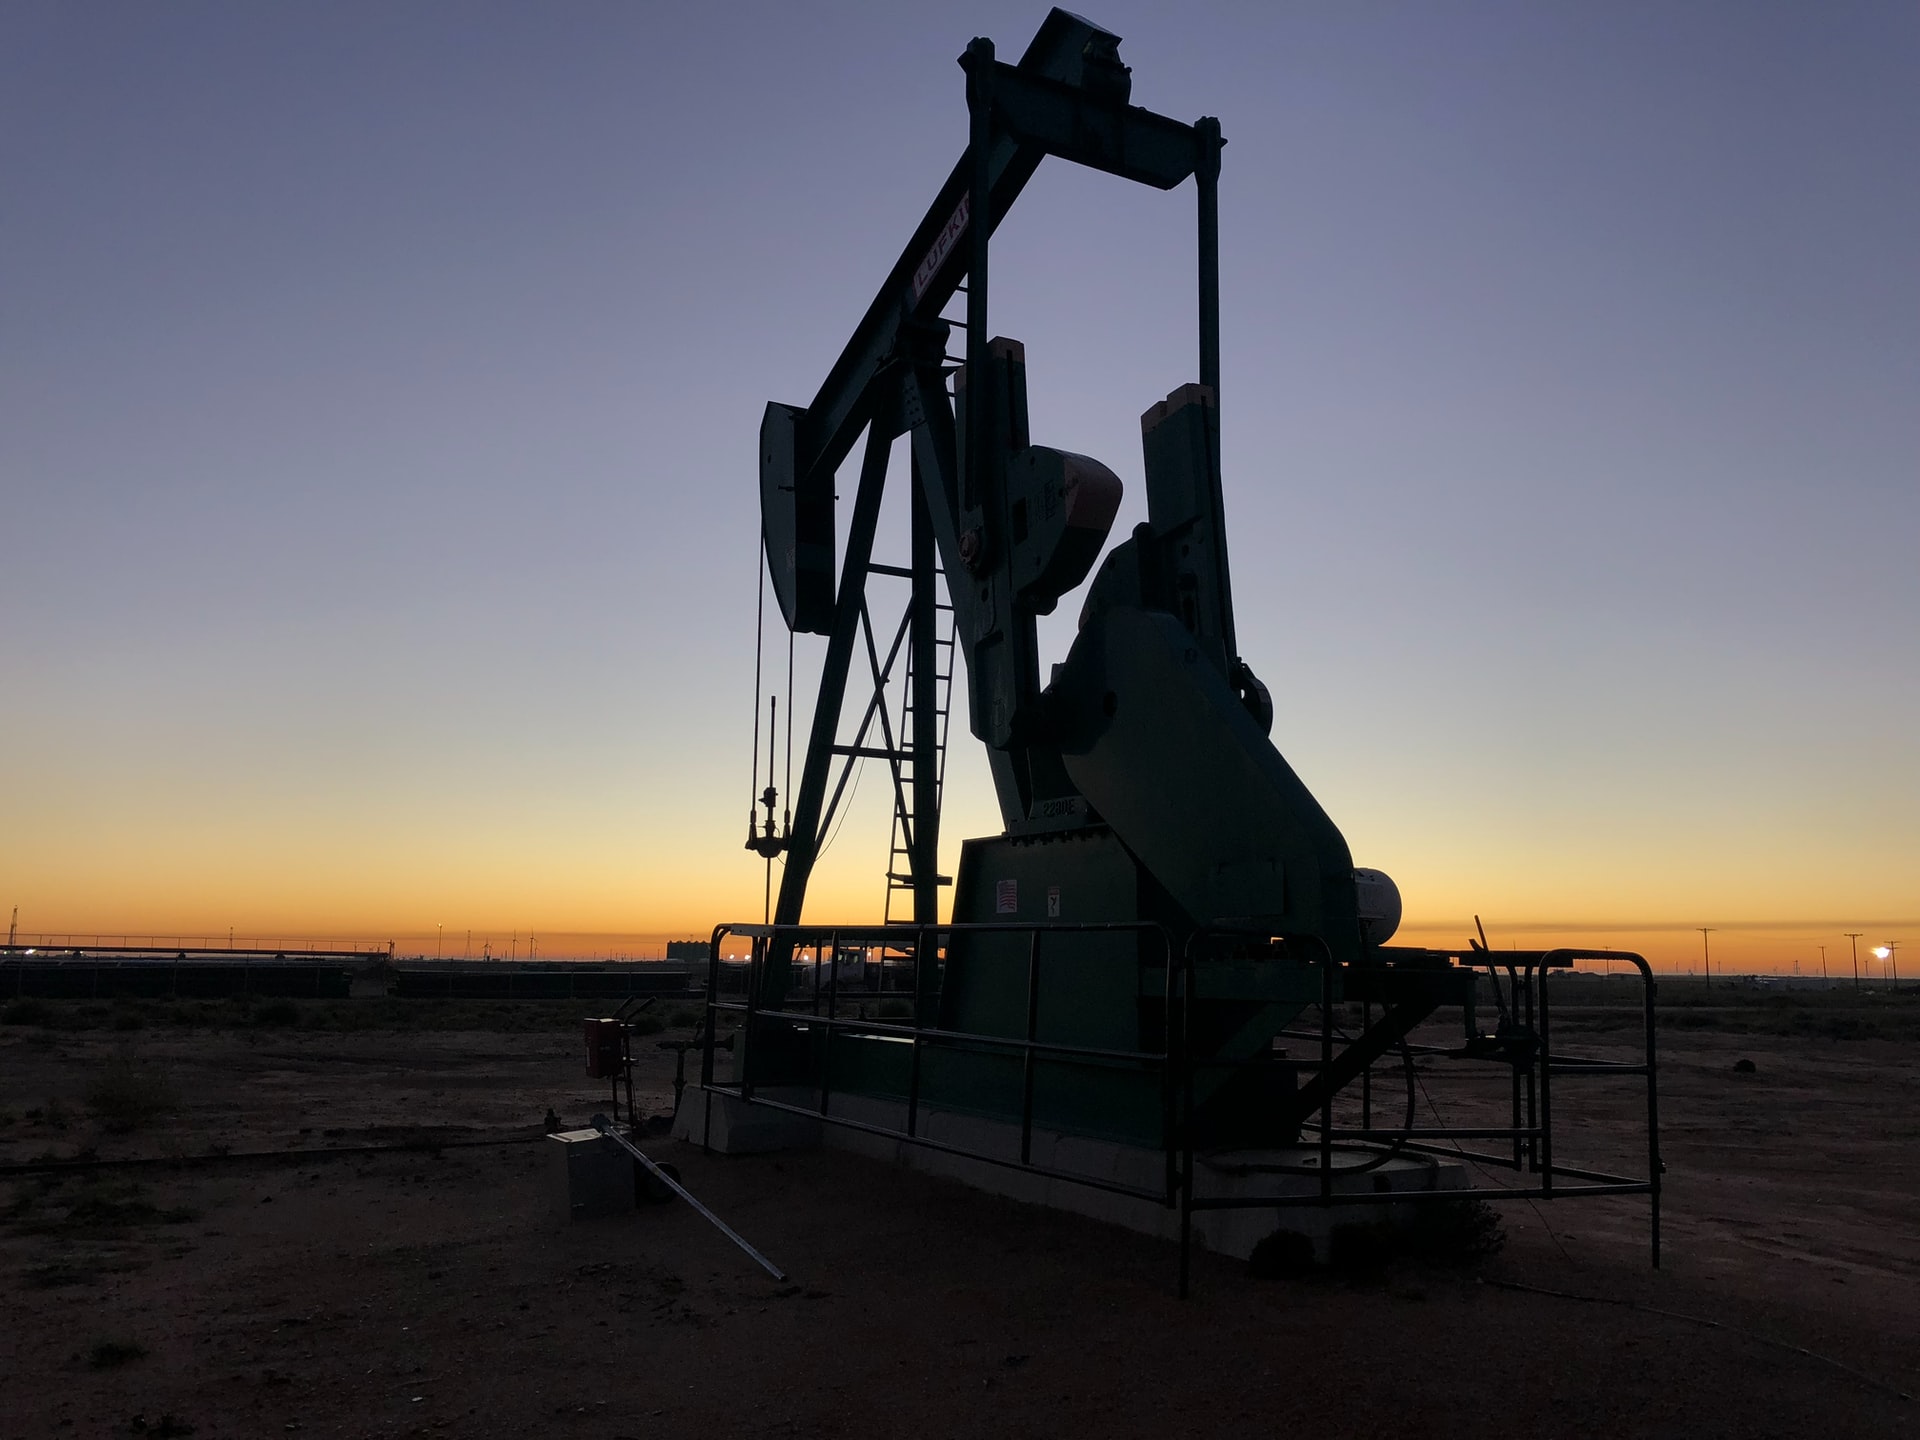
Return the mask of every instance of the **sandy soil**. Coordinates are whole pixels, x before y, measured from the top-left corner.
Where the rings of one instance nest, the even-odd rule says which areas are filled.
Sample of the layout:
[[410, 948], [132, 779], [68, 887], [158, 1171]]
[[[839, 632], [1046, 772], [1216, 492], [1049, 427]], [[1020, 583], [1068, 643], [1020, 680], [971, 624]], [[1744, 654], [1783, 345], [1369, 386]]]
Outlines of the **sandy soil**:
[[[1466, 1434], [1508, 1436], [1896, 1435], [1920, 1432], [1914, 1338], [1920, 1315], [1920, 1207], [1914, 1206], [1920, 1076], [1909, 1047], [1888, 1042], [1707, 1035], [1665, 1036], [1663, 1115], [1669, 1165], [1665, 1269], [1647, 1267], [1644, 1204], [1625, 1200], [1508, 1208], [1506, 1251], [1476, 1271], [1399, 1268], [1360, 1279], [1257, 1281], [1238, 1263], [1202, 1256], [1189, 1302], [1175, 1300], [1170, 1246], [831, 1152], [725, 1159], [656, 1139], [692, 1189], [792, 1274], [775, 1284], [681, 1204], [576, 1224], [551, 1218], [540, 1122], [549, 1106], [576, 1124], [606, 1101], [581, 1072], [574, 1033], [65, 1030], [0, 1026], [0, 1166], [90, 1150], [103, 1158], [338, 1146], [407, 1139], [513, 1141], [404, 1152], [160, 1165], [7, 1179], [0, 1186], [0, 1436], [364, 1436], [985, 1435]], [[102, 1132], [83, 1097], [116, 1061], [177, 1097], [178, 1111], [124, 1135]], [[1632, 1091], [1561, 1100], [1598, 1127], [1588, 1157], [1624, 1160]], [[648, 1047], [642, 1104], [668, 1105], [671, 1057]], [[1592, 1300], [1503, 1289], [1514, 1281]], [[1584, 1048], [1623, 1054], [1605, 1033]]]

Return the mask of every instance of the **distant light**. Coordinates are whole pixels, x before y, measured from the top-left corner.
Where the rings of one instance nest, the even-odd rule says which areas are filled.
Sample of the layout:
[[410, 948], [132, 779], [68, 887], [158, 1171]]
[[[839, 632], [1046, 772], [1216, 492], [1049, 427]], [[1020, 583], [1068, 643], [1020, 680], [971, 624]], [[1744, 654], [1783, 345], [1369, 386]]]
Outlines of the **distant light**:
[[1871, 952], [1874, 957], [1885, 960], [1892, 954], [1891, 949], [1887, 946], [1876, 946]]

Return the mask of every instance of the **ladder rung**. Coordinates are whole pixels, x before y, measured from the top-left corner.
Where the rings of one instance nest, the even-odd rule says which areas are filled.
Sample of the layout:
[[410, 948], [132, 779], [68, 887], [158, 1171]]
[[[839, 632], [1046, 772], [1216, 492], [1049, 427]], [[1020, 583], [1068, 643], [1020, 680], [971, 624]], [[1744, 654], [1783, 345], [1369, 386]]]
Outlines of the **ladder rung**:
[[911, 761], [913, 752], [906, 750], [891, 750], [879, 747], [833, 745], [830, 750], [832, 754], [855, 758], [872, 758], [893, 761]]

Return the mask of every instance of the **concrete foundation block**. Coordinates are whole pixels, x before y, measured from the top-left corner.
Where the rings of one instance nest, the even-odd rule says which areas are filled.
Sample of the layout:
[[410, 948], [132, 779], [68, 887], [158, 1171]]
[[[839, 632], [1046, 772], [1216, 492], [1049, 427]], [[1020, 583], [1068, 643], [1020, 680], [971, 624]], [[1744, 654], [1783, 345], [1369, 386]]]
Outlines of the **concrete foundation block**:
[[[1323, 1207], [1311, 1204], [1207, 1211], [1194, 1215], [1194, 1235], [1199, 1242], [1214, 1252], [1245, 1259], [1265, 1239], [1283, 1230], [1306, 1238], [1319, 1261], [1329, 1259], [1333, 1229], [1347, 1224], [1406, 1224], [1424, 1201], [1395, 1204]], [[1276, 1195], [1309, 1198], [1319, 1195], [1321, 1181], [1317, 1173], [1262, 1173], [1261, 1167], [1285, 1167], [1290, 1171], [1317, 1171], [1318, 1151], [1311, 1146], [1286, 1149], [1229, 1153], [1196, 1159], [1195, 1194], [1228, 1198]], [[1335, 1158], [1332, 1189], [1336, 1195], [1456, 1191], [1471, 1193], [1463, 1164], [1432, 1157], [1400, 1156], [1368, 1170], [1365, 1156], [1347, 1153]]]
[[718, 1095], [689, 1086], [677, 1110], [672, 1133], [674, 1137], [725, 1154], [746, 1154], [815, 1147], [820, 1141], [820, 1121], [774, 1109], [746, 1104], [733, 1096]]
[[[829, 1115], [891, 1133], [882, 1134], [688, 1089], [676, 1118], [674, 1137], [724, 1153], [749, 1153], [827, 1145], [1026, 1203], [1043, 1205], [1169, 1240], [1179, 1235], [1179, 1211], [1164, 1204], [1167, 1158], [1159, 1149], [1042, 1129], [1031, 1131], [1031, 1165], [1143, 1193], [1127, 1194], [994, 1162], [1020, 1157], [1019, 1124], [960, 1112], [922, 1108], [917, 1119], [918, 1136], [953, 1149], [936, 1149], [904, 1139], [907, 1110], [903, 1101], [849, 1094], [829, 1096]], [[1209, 1251], [1243, 1259], [1278, 1230], [1303, 1235], [1322, 1261], [1328, 1257], [1333, 1228], [1349, 1223], [1406, 1223], [1422, 1201], [1376, 1206], [1258, 1205], [1194, 1212], [1194, 1241]], [[1310, 1146], [1194, 1157], [1196, 1198], [1311, 1199], [1319, 1195], [1318, 1150]], [[1366, 1169], [1364, 1156], [1346, 1152], [1336, 1158], [1333, 1188], [1337, 1194], [1396, 1194], [1450, 1189], [1472, 1194], [1462, 1163], [1403, 1155]], [[767, 1098], [810, 1108], [820, 1103], [817, 1091], [763, 1091]]]

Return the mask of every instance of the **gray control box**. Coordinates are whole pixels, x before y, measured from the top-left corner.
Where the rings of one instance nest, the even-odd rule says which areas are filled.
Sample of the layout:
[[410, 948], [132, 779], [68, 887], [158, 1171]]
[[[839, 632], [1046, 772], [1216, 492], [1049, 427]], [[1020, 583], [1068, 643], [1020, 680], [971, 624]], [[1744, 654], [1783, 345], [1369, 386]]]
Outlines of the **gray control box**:
[[616, 1142], [594, 1129], [559, 1132], [549, 1136], [549, 1191], [555, 1213], [562, 1218], [579, 1219], [633, 1211], [636, 1207], [636, 1163]]

